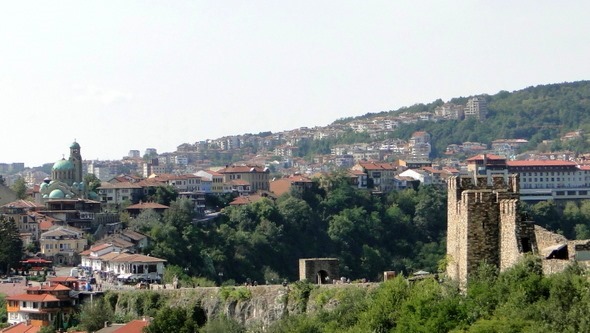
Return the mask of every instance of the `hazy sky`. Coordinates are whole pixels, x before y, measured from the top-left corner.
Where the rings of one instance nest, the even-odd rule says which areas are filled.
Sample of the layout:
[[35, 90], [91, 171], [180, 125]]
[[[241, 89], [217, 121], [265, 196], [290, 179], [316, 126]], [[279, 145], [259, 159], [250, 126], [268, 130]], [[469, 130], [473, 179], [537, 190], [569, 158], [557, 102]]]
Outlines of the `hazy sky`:
[[30, 167], [68, 157], [70, 142], [79, 141], [84, 159], [119, 159], [133, 149], [157, 148], [159, 152], [174, 151], [177, 145], [229, 135], [327, 125], [337, 119], [454, 97], [517, 90], [533, 85], [590, 79], [590, 1], [403, 1], [395, 0], [373, 1], [270, 0], [226, 1], [59, 1], [4, 1], [0, 6], [0, 106], [2, 121], [0, 136], [0, 163], [23, 162]]

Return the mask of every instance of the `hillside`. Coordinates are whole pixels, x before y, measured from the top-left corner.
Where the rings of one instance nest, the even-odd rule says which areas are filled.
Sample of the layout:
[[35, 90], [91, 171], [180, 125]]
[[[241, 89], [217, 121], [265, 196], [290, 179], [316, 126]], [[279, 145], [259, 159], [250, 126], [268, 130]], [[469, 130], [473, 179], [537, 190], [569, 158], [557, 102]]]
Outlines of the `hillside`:
[[[432, 136], [434, 157], [440, 156], [448, 144], [459, 144], [466, 141], [488, 143], [496, 139], [525, 139], [530, 141], [528, 149], [534, 149], [544, 140], [553, 140], [570, 131], [581, 129], [586, 131], [590, 130], [590, 81], [580, 81], [578, 82], [542, 85], [511, 92], [502, 91], [494, 95], [484, 95], [488, 105], [488, 118], [483, 122], [479, 122], [473, 119], [440, 121], [424, 121], [400, 126], [390, 137], [408, 139], [414, 131], [428, 131]], [[403, 113], [433, 112], [436, 107], [444, 104], [441, 99], [428, 104], [418, 104], [393, 111], [370, 114], [355, 118], [339, 120], [335, 123], [345, 124], [355, 120], [387, 116], [396, 116]], [[563, 148], [582, 151], [588, 148], [587, 142], [579, 142]], [[457, 104], [465, 104], [467, 97], [452, 98], [449, 102]]]

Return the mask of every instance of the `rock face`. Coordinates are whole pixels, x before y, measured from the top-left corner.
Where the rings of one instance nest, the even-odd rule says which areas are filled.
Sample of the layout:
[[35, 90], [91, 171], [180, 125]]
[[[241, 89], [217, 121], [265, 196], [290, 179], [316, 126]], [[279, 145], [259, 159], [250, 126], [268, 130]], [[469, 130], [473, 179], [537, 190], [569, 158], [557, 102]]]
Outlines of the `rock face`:
[[119, 318], [137, 318], [143, 316], [153, 316], [158, 308], [162, 306], [178, 306], [186, 308], [193, 308], [197, 306], [203, 309], [208, 319], [224, 315], [249, 328], [254, 328], [258, 331], [263, 331], [273, 323], [290, 314], [298, 314], [304, 312], [313, 313], [322, 309], [328, 310], [339, 302], [337, 291], [352, 290], [359, 291], [363, 294], [372, 289], [379, 284], [360, 284], [326, 285], [320, 286], [301, 283], [296, 283], [287, 286], [275, 285], [267, 286], [208, 288], [192, 288], [124, 291], [114, 292], [105, 296], [115, 309], [115, 316]]
[[267, 327], [272, 323], [280, 319], [288, 313], [296, 311], [297, 306], [289, 305], [289, 296], [290, 288], [276, 285], [271, 286], [206, 288], [192, 288], [126, 291], [116, 292], [112, 297], [116, 299], [115, 316], [121, 318], [131, 318], [155, 314], [156, 307], [164, 305], [191, 308], [198, 306], [204, 310], [208, 318], [213, 318], [219, 315], [224, 315], [248, 327]]

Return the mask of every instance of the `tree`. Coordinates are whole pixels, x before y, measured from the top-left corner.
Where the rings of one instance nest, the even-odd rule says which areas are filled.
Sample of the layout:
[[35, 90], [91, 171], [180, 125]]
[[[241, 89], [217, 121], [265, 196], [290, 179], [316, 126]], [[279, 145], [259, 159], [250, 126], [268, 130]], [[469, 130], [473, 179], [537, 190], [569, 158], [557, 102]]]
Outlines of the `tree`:
[[83, 178], [84, 185], [86, 189], [90, 192], [96, 192], [97, 188], [101, 186], [101, 180], [93, 174], [86, 174]]
[[27, 196], [26, 191], [27, 193], [27, 188], [26, 183], [23, 177], [18, 177], [15, 181], [11, 187], [11, 188], [15, 193], [18, 199], [25, 199]]
[[128, 220], [128, 224], [131, 229], [138, 231], [142, 233], [146, 233], [158, 226], [162, 224], [162, 219], [161, 215], [156, 212], [152, 209], [148, 209], [142, 211], [137, 217]]
[[19, 263], [23, 253], [23, 243], [20, 237], [19, 231], [14, 221], [4, 216], [0, 216], [0, 264], [6, 274], [10, 273], [10, 268]]
[[147, 199], [149, 201], [156, 202], [163, 205], [169, 206], [178, 196], [178, 192], [175, 188], [170, 185], [163, 186], [149, 187]]
[[167, 306], [160, 309], [150, 324], [145, 329], [145, 333], [192, 333], [197, 331], [198, 325], [193, 316], [189, 316], [186, 309], [179, 307], [173, 307]]
[[84, 303], [81, 308], [80, 315], [80, 326], [88, 332], [93, 332], [98, 330], [104, 327], [104, 322], [112, 322], [114, 316], [113, 314], [113, 310], [108, 302], [106, 302], [104, 298], [95, 298], [92, 302]]

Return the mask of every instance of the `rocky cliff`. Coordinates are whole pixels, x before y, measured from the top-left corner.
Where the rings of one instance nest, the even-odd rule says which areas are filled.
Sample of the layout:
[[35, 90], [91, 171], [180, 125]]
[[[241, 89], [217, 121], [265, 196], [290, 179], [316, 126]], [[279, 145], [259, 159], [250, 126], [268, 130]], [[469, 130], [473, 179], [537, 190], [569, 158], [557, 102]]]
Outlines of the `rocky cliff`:
[[205, 288], [184, 288], [178, 289], [144, 290], [109, 292], [104, 297], [114, 306], [116, 318], [122, 321], [129, 320], [143, 316], [154, 316], [158, 308], [165, 306], [180, 306], [188, 309], [198, 307], [203, 309], [209, 319], [222, 314], [250, 328], [255, 328], [262, 331], [274, 322], [290, 314], [313, 313], [322, 309], [328, 311], [346, 299], [345, 295], [356, 294], [363, 298], [369, 290], [375, 289], [376, 284], [348, 284], [319, 286], [303, 283], [296, 283], [285, 286], [276, 285], [268, 286]]

